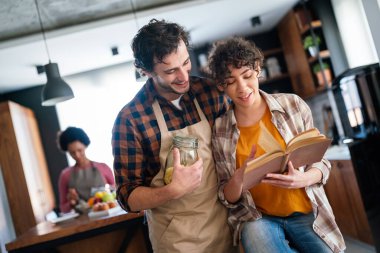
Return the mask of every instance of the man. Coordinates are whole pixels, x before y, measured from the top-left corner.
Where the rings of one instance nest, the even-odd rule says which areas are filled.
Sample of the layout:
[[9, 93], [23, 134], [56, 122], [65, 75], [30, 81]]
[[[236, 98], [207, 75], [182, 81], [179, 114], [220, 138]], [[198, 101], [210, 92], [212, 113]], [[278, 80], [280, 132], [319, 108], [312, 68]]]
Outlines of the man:
[[[119, 202], [128, 211], [146, 210], [151, 242], [155, 252], [234, 252], [231, 235], [227, 223], [227, 211], [219, 202], [217, 196], [217, 179], [211, 149], [211, 128], [216, 118], [226, 112], [228, 104], [227, 99], [217, 91], [214, 84], [209, 80], [189, 76], [191, 64], [187, 46], [189, 45], [187, 33], [178, 24], [152, 19], [149, 24], [141, 28], [132, 43], [136, 67], [140, 69], [149, 79], [133, 100], [121, 110], [115, 122], [112, 141], [114, 158], [114, 167]], [[177, 135], [197, 137], [199, 142], [198, 152], [200, 157], [192, 166], [181, 166], [179, 160], [179, 153], [176, 148], [173, 153], [174, 167], [171, 183], [165, 185], [163, 180], [165, 164], [172, 142], [172, 138]]]

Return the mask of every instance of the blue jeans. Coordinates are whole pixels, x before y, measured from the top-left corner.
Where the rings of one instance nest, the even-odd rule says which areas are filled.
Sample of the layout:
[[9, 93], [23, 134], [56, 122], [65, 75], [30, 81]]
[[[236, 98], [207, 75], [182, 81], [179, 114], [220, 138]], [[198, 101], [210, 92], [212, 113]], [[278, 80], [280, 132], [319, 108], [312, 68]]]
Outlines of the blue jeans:
[[292, 253], [296, 252], [305, 253], [331, 253], [332, 251], [324, 241], [313, 231], [312, 226], [314, 219], [313, 213], [308, 214], [296, 213], [288, 217], [280, 217], [264, 215], [261, 219], [245, 223], [242, 230], [242, 243], [245, 253]]

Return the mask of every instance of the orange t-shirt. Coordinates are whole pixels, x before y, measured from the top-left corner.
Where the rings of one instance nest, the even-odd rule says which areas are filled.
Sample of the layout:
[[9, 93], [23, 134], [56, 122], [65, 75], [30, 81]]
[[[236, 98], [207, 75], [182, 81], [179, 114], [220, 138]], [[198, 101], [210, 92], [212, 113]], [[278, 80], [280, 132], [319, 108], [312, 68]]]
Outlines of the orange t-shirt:
[[[312, 211], [312, 206], [304, 188], [296, 189], [288, 189], [277, 187], [267, 184], [260, 183], [251, 189], [250, 190], [257, 209], [265, 214], [283, 217], [288, 216], [295, 212], [308, 213]], [[242, 166], [250, 153], [252, 145], [257, 144], [261, 131], [259, 123], [248, 127], [238, 127], [240, 131], [240, 135], [237, 146], [236, 155], [236, 164], [237, 168]], [[275, 126], [271, 121], [271, 114], [268, 108], [261, 120], [272, 135], [280, 144], [284, 149], [286, 145], [285, 142]], [[257, 146], [255, 158], [265, 153], [265, 151], [259, 146]]]

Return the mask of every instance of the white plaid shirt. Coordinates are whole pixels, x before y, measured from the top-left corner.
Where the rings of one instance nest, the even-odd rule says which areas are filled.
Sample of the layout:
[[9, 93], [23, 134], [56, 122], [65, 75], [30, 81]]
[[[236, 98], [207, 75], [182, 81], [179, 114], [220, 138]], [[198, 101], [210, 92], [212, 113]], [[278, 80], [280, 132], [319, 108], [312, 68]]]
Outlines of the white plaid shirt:
[[[233, 105], [230, 110], [224, 115], [216, 120], [213, 130], [213, 151], [219, 183], [218, 195], [220, 200], [229, 210], [228, 222], [233, 230], [234, 244], [238, 244], [240, 237], [240, 231], [245, 221], [252, 221], [262, 217], [261, 213], [256, 209], [255, 204], [249, 191], [243, 192], [241, 198], [237, 203], [231, 204], [225, 199], [224, 192], [224, 187], [235, 171], [236, 167], [236, 146], [240, 135], [233, 110]], [[270, 94], [260, 91], [267, 104], [272, 115], [272, 121], [287, 144], [291, 138], [299, 133], [314, 127], [311, 111], [307, 104], [299, 97], [293, 94]], [[325, 241], [334, 252], [340, 252], [345, 249], [345, 245], [343, 237], [337, 225], [330, 205], [324, 192], [323, 185], [326, 183], [330, 173], [331, 165], [327, 160], [323, 159], [321, 162], [315, 163], [305, 168], [305, 172], [312, 167], [320, 170], [323, 175], [321, 182], [305, 188], [307, 194], [311, 202], [315, 219], [313, 226], [314, 231]]]

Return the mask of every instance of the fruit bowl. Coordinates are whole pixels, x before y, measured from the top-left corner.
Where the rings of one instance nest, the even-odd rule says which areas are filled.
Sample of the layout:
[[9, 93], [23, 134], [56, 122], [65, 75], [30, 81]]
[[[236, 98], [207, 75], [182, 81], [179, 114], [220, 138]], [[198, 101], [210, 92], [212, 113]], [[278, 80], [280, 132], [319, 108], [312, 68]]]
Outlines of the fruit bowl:
[[96, 217], [108, 215], [112, 213], [114, 213], [121, 210], [121, 209], [116, 200], [116, 191], [104, 190], [102, 191], [97, 191], [93, 196], [88, 199], [87, 204], [89, 209], [89, 213], [88, 213], [90, 217]]
[[[92, 207], [98, 203], [101, 203], [116, 202], [116, 192], [114, 191], [105, 190], [103, 191], [97, 191], [93, 196], [88, 199], [87, 204], [89, 208], [94, 208]], [[110, 206], [111, 208], [113, 207], [111, 206]]]
[[96, 211], [92, 210], [88, 213], [88, 216], [91, 218], [101, 217], [110, 215], [115, 214], [119, 212], [123, 211], [123, 210], [117, 203], [115, 207], [109, 208], [105, 210], [100, 210]]

